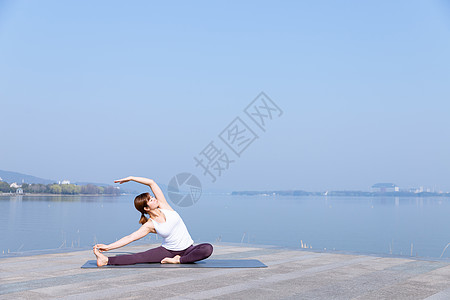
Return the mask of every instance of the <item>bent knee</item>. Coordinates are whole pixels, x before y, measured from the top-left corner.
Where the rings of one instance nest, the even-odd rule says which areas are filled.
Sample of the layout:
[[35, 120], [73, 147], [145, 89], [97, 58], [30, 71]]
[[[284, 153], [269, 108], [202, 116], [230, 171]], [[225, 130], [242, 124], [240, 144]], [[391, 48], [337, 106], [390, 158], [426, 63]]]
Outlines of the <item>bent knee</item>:
[[203, 245], [202, 250], [204, 251], [204, 255], [207, 257], [209, 257], [213, 252], [213, 246], [210, 244], [206, 244], [208, 243], [204, 244]]

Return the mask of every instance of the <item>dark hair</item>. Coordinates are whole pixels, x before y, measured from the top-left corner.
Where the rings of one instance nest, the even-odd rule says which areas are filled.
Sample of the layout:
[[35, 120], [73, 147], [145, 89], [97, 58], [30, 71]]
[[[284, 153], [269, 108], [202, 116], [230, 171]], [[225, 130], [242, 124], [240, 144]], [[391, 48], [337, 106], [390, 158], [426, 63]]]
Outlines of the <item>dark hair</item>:
[[141, 217], [139, 221], [139, 223], [143, 225], [144, 224], [148, 221], [148, 218], [144, 215], [147, 213], [144, 209], [146, 206], [147, 208], [147, 202], [150, 198], [150, 193], [146, 192], [147, 193], [143, 193], [135, 197], [134, 202], [135, 207], [140, 213], [141, 211]]

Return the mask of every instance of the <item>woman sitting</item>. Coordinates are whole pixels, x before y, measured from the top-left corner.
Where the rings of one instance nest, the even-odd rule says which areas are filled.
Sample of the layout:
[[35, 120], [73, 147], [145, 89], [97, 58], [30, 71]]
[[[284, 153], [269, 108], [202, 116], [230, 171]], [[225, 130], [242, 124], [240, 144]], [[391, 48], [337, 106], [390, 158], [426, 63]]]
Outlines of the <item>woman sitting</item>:
[[[140, 263], [190, 263], [208, 258], [213, 253], [213, 246], [207, 243], [199, 244], [194, 246], [193, 241], [183, 221], [180, 216], [168, 203], [158, 185], [151, 179], [129, 176], [129, 177], [113, 181], [121, 184], [130, 181], [134, 181], [143, 184], [148, 185], [151, 189], [155, 197], [151, 196], [149, 192], [138, 195], [135, 199], [134, 203], [137, 210], [142, 214], [139, 223], [143, 225], [136, 231], [109, 245], [97, 244], [92, 248], [97, 258], [97, 266], [112, 265], [128, 265]], [[101, 252], [120, 248], [143, 237], [150, 233], [155, 233], [161, 236], [163, 239], [161, 246], [143, 252], [127, 255], [122, 255], [111, 257], [106, 256]], [[149, 215], [148, 219], [145, 215]]]

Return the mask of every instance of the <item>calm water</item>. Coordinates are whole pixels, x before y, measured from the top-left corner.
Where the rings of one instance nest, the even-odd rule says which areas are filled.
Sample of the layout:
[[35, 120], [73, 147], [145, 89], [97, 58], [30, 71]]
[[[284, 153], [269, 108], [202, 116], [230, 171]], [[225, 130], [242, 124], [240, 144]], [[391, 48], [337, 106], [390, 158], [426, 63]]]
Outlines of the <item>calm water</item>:
[[[324, 250], [338, 250], [363, 253], [402, 255], [439, 258], [445, 247], [450, 241], [450, 198], [402, 198], [282, 197], [212, 195], [204, 194], [196, 205], [187, 208], [173, 207], [183, 218], [195, 242], [229, 242], [276, 245], [301, 248], [301, 243], [308, 248]], [[136, 230], [139, 226], [138, 222], [140, 214], [135, 210], [133, 203], [134, 195], [114, 197], [69, 196], [0, 196], [0, 256], [13, 252], [22, 252], [32, 250], [67, 248], [71, 249], [91, 247], [95, 243], [110, 243]], [[150, 234], [144, 241], [159, 242], [154, 234]], [[443, 258], [450, 258], [450, 247], [444, 253]]]

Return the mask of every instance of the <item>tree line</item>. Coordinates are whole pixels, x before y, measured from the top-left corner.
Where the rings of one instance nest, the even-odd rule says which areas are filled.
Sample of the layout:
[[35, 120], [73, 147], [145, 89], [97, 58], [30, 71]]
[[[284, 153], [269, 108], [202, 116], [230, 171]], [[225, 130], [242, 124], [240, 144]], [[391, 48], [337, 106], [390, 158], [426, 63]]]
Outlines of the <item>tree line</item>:
[[[104, 187], [91, 184], [84, 185], [66, 184], [32, 184], [22, 183], [21, 188], [23, 191], [23, 193], [44, 194], [64, 194], [68, 195], [87, 194], [95, 194], [118, 195], [121, 193], [120, 189], [112, 186], [108, 186]], [[2, 181], [0, 183], [0, 192], [7, 193], [16, 193], [18, 188], [11, 187], [9, 183]]]

